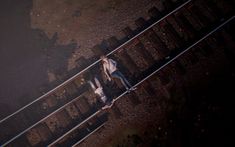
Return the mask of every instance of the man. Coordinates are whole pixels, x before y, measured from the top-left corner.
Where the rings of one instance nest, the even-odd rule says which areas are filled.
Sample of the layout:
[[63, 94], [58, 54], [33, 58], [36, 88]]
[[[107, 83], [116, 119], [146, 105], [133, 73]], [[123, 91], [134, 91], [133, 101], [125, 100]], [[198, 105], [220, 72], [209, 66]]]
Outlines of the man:
[[105, 104], [105, 106], [101, 108], [104, 109], [112, 106], [112, 102], [108, 101], [108, 99], [104, 93], [103, 88], [100, 83], [98, 79], [95, 77], [94, 79], [95, 83], [94, 83], [90, 81], [88, 81], [88, 82], [93, 90], [95, 94], [99, 95], [100, 98], [103, 104]]
[[137, 88], [133, 88], [132, 86], [125, 77], [117, 68], [117, 62], [111, 59], [109, 59], [105, 56], [103, 56], [99, 57], [101, 58], [103, 66], [104, 72], [109, 81], [113, 80], [110, 78], [116, 78], [120, 79], [122, 83], [128, 92], [131, 90], [135, 90]]

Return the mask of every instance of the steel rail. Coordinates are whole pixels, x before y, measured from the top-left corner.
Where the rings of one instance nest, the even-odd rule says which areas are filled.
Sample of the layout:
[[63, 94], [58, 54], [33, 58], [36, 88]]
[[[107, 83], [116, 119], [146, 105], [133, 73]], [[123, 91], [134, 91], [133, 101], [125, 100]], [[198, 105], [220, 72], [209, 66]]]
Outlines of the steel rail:
[[40, 123], [42, 122], [54, 114], [62, 110], [67, 106], [75, 101], [80, 98], [83, 94], [80, 95], [76, 97], [76, 98], [62, 106], [63, 107], [60, 107], [48, 115], [37, 122], [21, 132], [12, 138], [2, 145], [3, 146], [7, 145], [8, 144], [22, 135], [31, 129], [36, 126]]
[[101, 112], [101, 109], [97, 111], [87, 118], [73, 128], [67, 132], [57, 139], [48, 145], [46, 146], [49, 147], [50, 147], [57, 142], [63, 138], [70, 133], [76, 129], [89, 120], [95, 116], [100, 112]]
[[[49, 91], [43, 95], [26, 105], [19, 109], [13, 113], [0, 120], [0, 124], [16, 114], [20, 112], [29, 106], [43, 98], [47, 96], [61, 87], [67, 84], [73, 80], [78, 76], [95, 65], [101, 61], [99, 58], [98, 60], [94, 62], [90, 65], [79, 72], [70, 78], [53, 89]], [[112, 54], [130, 42], [136, 38], [141, 35], [145, 32], [150, 29], [155, 25], [157, 24], [164, 19], [170, 15], [174, 13], [183, 7], [187, 4], [193, 0], [188, 0], [188, 1], [184, 3], [166, 15], [164, 16], [160, 19], [142, 31], [134, 36], [134, 37], [130, 39], [112, 51], [107, 54], [107, 56], [111, 55]]]
[[77, 146], [79, 144], [87, 138], [98, 130], [106, 124], [104, 123], [102, 124], [90, 133], [80, 140], [73, 145], [71, 146], [73, 147]]
[[[160, 70], [166, 66], [171, 63], [186, 52], [188, 51], [196, 45], [205, 39], [212, 34], [218, 30], [226, 24], [233, 20], [235, 17], [235, 16], [232, 16], [231, 18], [227, 20], [223, 23], [210, 32], [206, 35], [197, 41], [187, 48], [171, 59], [164, 64], [156, 70], [146, 77], [139, 82], [134, 85], [133, 87], [136, 87], [155, 74]], [[48, 145], [48, 147], [50, 147], [57, 142], [70, 133], [74, 130], [76, 129], [84, 123], [86, 122], [84, 120], [83, 122], [79, 124], [69, 131], [63, 135], [55, 141]], [[113, 102], [117, 101], [119, 99], [123, 96], [129, 92], [126, 91], [122, 93], [122, 94], [115, 98]], [[100, 110], [99, 110], [96, 112], [88, 118], [85, 120], [87, 121], [100, 112], [102, 111]]]

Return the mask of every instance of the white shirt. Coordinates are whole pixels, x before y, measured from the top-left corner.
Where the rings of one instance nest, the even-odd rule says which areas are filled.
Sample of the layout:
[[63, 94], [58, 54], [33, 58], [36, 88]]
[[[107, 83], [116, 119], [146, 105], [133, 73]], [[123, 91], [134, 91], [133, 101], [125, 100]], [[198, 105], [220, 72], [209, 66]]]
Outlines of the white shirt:
[[107, 70], [109, 73], [110, 74], [117, 70], [117, 66], [116, 68], [117, 64], [116, 61], [115, 61], [111, 59], [106, 60], [109, 62], [103, 62], [103, 68], [106, 75], [107, 75]]
[[107, 98], [104, 93], [103, 90], [103, 88], [99, 87], [95, 90], [95, 93], [99, 95], [101, 98], [101, 100], [105, 103], [107, 99]]

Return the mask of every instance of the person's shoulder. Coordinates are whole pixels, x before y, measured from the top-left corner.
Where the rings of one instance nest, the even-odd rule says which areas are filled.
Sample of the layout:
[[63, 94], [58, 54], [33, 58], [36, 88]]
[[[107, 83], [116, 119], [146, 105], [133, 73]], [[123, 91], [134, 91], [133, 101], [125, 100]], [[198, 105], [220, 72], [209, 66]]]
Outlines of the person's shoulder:
[[111, 59], [109, 59], [109, 61], [113, 62], [117, 62], [115, 60]]

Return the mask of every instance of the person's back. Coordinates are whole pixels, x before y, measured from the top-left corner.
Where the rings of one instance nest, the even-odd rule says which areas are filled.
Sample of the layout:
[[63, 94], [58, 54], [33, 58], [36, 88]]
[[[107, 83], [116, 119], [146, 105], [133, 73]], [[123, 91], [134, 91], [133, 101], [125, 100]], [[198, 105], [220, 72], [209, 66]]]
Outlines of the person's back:
[[103, 63], [103, 69], [108, 71], [105, 72], [109, 71], [108, 72], [108, 74], [110, 74], [116, 71], [117, 69], [117, 65], [116, 61], [115, 61], [111, 59], [106, 59], [108, 60], [104, 60]]

